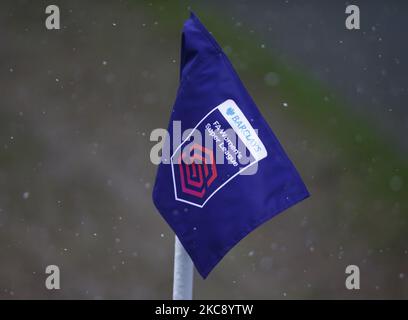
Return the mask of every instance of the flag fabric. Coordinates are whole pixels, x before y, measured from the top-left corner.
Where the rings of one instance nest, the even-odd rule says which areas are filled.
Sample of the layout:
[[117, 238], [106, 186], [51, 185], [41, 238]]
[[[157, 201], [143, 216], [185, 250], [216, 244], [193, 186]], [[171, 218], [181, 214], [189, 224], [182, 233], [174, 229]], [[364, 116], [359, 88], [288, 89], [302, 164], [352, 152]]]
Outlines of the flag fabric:
[[[170, 159], [165, 159], [164, 152], [162, 162], [159, 166], [153, 192], [153, 201], [160, 213], [174, 231], [191, 258], [198, 272], [205, 278], [229, 250], [254, 229], [279, 213], [309, 196], [308, 192], [298, 173], [242, 83], [229, 60], [213, 37], [192, 12], [183, 27], [180, 69], [180, 82], [168, 129], [169, 135], [165, 145], [170, 148]], [[178, 142], [175, 138], [175, 123], [179, 123], [179, 128], [184, 135]]]

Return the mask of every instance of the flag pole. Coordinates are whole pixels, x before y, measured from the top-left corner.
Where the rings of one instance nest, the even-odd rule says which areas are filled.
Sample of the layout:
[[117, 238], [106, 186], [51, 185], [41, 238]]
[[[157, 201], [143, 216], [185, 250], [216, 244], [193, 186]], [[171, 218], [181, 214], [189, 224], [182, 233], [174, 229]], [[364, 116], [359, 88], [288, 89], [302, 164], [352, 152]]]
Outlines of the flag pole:
[[173, 300], [192, 300], [193, 284], [193, 264], [191, 259], [179, 240], [176, 235], [175, 240], [174, 268], [173, 289]]

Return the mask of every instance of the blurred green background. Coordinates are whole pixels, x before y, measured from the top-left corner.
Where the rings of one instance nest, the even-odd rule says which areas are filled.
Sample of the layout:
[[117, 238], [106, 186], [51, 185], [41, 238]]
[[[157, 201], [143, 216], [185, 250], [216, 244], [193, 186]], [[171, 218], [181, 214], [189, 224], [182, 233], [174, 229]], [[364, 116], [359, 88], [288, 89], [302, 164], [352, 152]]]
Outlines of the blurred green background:
[[[166, 127], [177, 90], [181, 26], [192, 8], [213, 34], [231, 60], [255, 101], [304, 179], [312, 197], [266, 223], [243, 240], [230, 252], [205, 281], [196, 275], [194, 298], [201, 299], [375, 298], [408, 298], [408, 173], [406, 128], [408, 124], [407, 102], [408, 46], [405, 39], [407, 5], [402, 1], [356, 1], [361, 11], [361, 30], [348, 31], [345, 27], [345, 2], [305, 1], [104, 1], [52, 1], [61, 9], [61, 30], [48, 31], [44, 26], [46, 1], [1, 1], [0, 6], [0, 194], [0, 298], [171, 299], [174, 235], [152, 204], [151, 194], [156, 168], [150, 161], [150, 131]], [[345, 267], [350, 264], [359, 265], [361, 272], [361, 290], [352, 292], [345, 288]], [[61, 270], [61, 291], [50, 291], [45, 288], [45, 266], [57, 264]]]

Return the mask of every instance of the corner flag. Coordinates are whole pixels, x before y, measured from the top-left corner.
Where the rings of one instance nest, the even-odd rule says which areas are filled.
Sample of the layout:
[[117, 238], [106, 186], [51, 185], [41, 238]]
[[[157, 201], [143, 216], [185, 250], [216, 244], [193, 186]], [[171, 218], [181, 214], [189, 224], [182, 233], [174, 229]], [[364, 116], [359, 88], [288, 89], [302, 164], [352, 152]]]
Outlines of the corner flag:
[[[153, 193], [154, 204], [171, 227], [190, 256], [200, 274], [205, 278], [229, 250], [255, 228], [284, 210], [310, 196], [298, 173], [243, 85], [233, 67], [219, 45], [194, 14], [184, 24], [182, 35], [180, 82], [168, 129], [170, 153], [171, 157], [159, 165]], [[173, 124], [176, 120], [180, 122], [182, 132], [186, 132], [179, 143], [174, 139]]]

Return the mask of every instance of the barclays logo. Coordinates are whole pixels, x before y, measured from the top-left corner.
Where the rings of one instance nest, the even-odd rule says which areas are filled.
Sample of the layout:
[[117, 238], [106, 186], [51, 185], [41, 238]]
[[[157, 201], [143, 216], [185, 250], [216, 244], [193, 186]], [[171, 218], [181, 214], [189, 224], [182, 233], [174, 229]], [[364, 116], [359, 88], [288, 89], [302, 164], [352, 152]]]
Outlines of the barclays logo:
[[235, 112], [233, 108], [231, 107], [229, 107], [226, 111], [227, 115], [232, 116], [236, 113]]
[[252, 132], [251, 127], [247, 121], [246, 119], [242, 119], [238, 114], [237, 115], [233, 109], [234, 108], [228, 108], [226, 111], [227, 115], [229, 115], [236, 128], [240, 131], [241, 134], [245, 139], [253, 148], [252, 150], [255, 152], [261, 152], [262, 148], [259, 143], [259, 139], [255, 136], [255, 132]]

